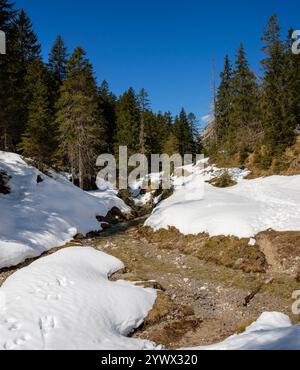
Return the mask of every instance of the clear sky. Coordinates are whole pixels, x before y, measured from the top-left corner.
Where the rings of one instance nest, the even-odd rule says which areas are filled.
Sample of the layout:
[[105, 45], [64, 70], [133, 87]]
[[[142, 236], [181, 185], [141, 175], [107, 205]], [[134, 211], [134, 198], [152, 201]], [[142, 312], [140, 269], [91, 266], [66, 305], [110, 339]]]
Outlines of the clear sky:
[[149, 92], [153, 110], [170, 111], [175, 114], [183, 107], [201, 117], [209, 112], [211, 100], [211, 63], [215, 59], [218, 74], [222, 70], [224, 54], [228, 53], [233, 58], [240, 42], [244, 42], [252, 68], [259, 74], [260, 46], [260, 37], [268, 19], [273, 13], [277, 13], [285, 35], [289, 27], [300, 29], [299, 0], [180, 0], [110, 0], [15, 0], [18, 8], [23, 7], [30, 16], [43, 47], [43, 54], [46, 58], [57, 35], [62, 35], [70, 51], [78, 44], [84, 48], [92, 62], [99, 82], [105, 79], [109, 82], [111, 89], [118, 95], [131, 86], [138, 90], [143, 87]]

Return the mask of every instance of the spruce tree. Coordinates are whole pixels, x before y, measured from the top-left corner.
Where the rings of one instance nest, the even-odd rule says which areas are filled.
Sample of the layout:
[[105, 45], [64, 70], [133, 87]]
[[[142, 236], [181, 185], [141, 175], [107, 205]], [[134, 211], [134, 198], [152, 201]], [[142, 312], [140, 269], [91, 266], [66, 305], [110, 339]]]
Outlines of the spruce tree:
[[300, 91], [300, 60], [299, 55], [293, 54], [292, 49], [292, 44], [294, 40], [292, 38], [293, 30], [291, 29], [288, 34], [288, 38], [286, 42], [285, 55], [286, 53], [286, 66], [284, 76], [285, 85], [284, 86], [284, 106], [285, 126], [289, 127], [294, 130], [300, 127], [300, 101], [299, 97]]
[[258, 89], [255, 75], [250, 69], [246, 56], [243, 44], [241, 44], [235, 65], [233, 84], [234, 93], [233, 106], [234, 123], [237, 128], [245, 128], [252, 123], [257, 118]]
[[40, 51], [40, 45], [33, 29], [32, 23], [26, 14], [24, 10], [20, 10], [13, 24], [12, 53], [11, 73], [12, 83], [10, 94], [12, 105], [12, 110], [13, 114], [10, 123], [12, 143], [12, 149], [14, 150], [24, 132], [26, 123], [28, 119], [28, 112], [30, 101], [28, 98], [28, 87], [26, 84], [26, 77], [28, 69], [34, 60], [41, 60]]
[[110, 153], [114, 153], [114, 147], [116, 135], [116, 124], [117, 126], [116, 110], [117, 100], [114, 94], [110, 91], [108, 83], [104, 80], [101, 85], [98, 92], [98, 104], [99, 108], [100, 118], [104, 127], [105, 137], [107, 145], [107, 149]]
[[216, 135], [218, 144], [221, 144], [224, 139], [230, 134], [231, 128], [232, 119], [233, 97], [234, 97], [233, 92], [233, 71], [231, 63], [229, 59], [228, 55], [226, 55], [224, 69], [220, 76], [221, 80], [217, 95], [216, 108]]
[[180, 150], [179, 145], [180, 147], [179, 142], [177, 138], [174, 133], [170, 132], [163, 146], [163, 153], [167, 154], [170, 156], [172, 156], [174, 154], [178, 154]]
[[117, 152], [119, 146], [127, 146], [129, 153], [138, 153], [140, 148], [140, 116], [140, 112], [139, 103], [136, 95], [132, 87], [123, 94], [120, 98], [118, 102], [116, 111], [117, 117], [116, 149]]
[[193, 128], [190, 120], [192, 116], [188, 117], [184, 109], [182, 109], [178, 117], [175, 118], [174, 127], [174, 133], [179, 143], [179, 154], [183, 155], [186, 154], [191, 154], [195, 153], [195, 146]]
[[263, 50], [267, 56], [262, 62], [265, 72], [263, 82], [262, 111], [263, 123], [265, 134], [265, 143], [268, 148], [270, 164], [272, 159], [271, 155], [275, 153], [279, 153], [285, 148], [293, 143], [294, 138], [293, 127], [287, 123], [286, 115], [284, 106], [285, 102], [284, 92], [285, 88], [285, 77], [286, 61], [284, 45], [280, 38], [280, 28], [275, 14], [270, 19], [266, 28], [262, 39], [264, 43]]
[[37, 35], [35, 33], [33, 29], [33, 25], [30, 19], [26, 13], [22, 8], [18, 14], [15, 23], [15, 28], [17, 35], [16, 45], [20, 58], [21, 64], [25, 70], [26, 66], [25, 63], [32, 60], [36, 59], [40, 59], [41, 47], [38, 41]]
[[157, 148], [151, 153], [165, 153], [164, 149], [165, 147], [166, 142], [170, 137], [170, 133], [172, 132], [173, 128], [173, 120], [172, 116], [170, 112], [163, 113], [159, 112], [156, 116], [156, 128], [157, 144]]
[[13, 46], [13, 24], [16, 13], [11, 2], [7, 0], [0, 0], [0, 30], [6, 33], [6, 47], [7, 51], [6, 55], [1, 55], [0, 58], [0, 128], [0, 149], [8, 150], [12, 149], [12, 137], [13, 133], [11, 129], [12, 123], [14, 119], [14, 101], [12, 98], [12, 93], [15, 89], [14, 80], [14, 69], [15, 62]]
[[149, 96], [145, 89], [143, 88], [138, 95], [138, 99], [140, 111], [140, 123], [141, 121], [140, 130], [139, 140], [140, 146], [140, 151], [141, 155], [146, 153], [146, 148], [145, 127], [145, 117], [146, 113], [149, 108]]
[[45, 164], [50, 165], [55, 147], [55, 134], [52, 122], [47, 81], [45, 81], [45, 73], [43, 73], [43, 65], [38, 66], [42, 62], [36, 61], [32, 67], [32, 77], [35, 81], [31, 102], [28, 108], [28, 118], [27, 125], [20, 144], [19, 143], [19, 148], [22, 152], [22, 154], [35, 160], [39, 164]]
[[251, 70], [249, 66], [243, 44], [241, 44], [238, 52], [232, 81], [233, 85], [232, 113], [231, 122], [231, 143], [232, 145], [231, 152], [243, 152], [243, 158], [245, 158], [247, 152], [254, 149], [258, 142], [262, 132], [260, 121], [258, 105], [259, 100], [258, 91], [258, 87], [254, 73]]
[[56, 122], [59, 128], [62, 155], [65, 155], [68, 160], [69, 167], [73, 176], [73, 182], [77, 177], [79, 180], [79, 186], [82, 188], [90, 188], [95, 165], [96, 158], [99, 153], [97, 152], [103, 134], [97, 122], [98, 116], [97, 88], [94, 76], [93, 69], [82, 48], [78, 47], [71, 56], [67, 66], [67, 77], [61, 88], [59, 100], [57, 106], [57, 117]]
[[67, 57], [68, 59], [67, 49], [65, 45], [61, 36], [58, 36], [53, 46], [49, 55], [48, 70], [49, 70], [51, 87], [52, 93], [52, 99], [53, 103], [58, 100], [59, 94], [59, 90], [62, 84], [66, 77]]

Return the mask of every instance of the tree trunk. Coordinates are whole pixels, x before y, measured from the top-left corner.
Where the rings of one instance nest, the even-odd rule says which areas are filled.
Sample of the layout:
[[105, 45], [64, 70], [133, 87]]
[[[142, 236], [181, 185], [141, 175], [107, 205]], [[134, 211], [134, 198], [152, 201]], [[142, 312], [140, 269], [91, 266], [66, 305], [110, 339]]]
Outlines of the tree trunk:
[[84, 189], [84, 184], [83, 169], [82, 154], [80, 146], [79, 149], [79, 154], [78, 158], [79, 162], [79, 186], [83, 191]]
[[141, 125], [140, 132], [140, 150], [141, 154], [145, 154], [146, 150], [145, 149], [145, 126], [144, 117], [144, 113], [142, 113]]

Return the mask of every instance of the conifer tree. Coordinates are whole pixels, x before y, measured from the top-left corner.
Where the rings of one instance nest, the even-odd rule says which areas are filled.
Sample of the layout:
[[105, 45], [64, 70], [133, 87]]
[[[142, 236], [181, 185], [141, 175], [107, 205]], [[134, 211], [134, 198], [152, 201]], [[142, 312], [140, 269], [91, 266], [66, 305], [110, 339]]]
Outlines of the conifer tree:
[[67, 49], [65, 45], [61, 36], [58, 36], [53, 46], [49, 55], [48, 69], [49, 71], [51, 82], [52, 98], [53, 104], [58, 98], [59, 94], [59, 90], [62, 84], [66, 77], [67, 57], [68, 59]]
[[170, 132], [163, 146], [163, 153], [167, 154], [170, 156], [172, 156], [174, 154], [178, 154], [180, 150], [179, 145], [180, 147], [179, 142], [177, 138], [174, 133]]
[[292, 49], [292, 44], [294, 40], [292, 38], [293, 30], [291, 29], [288, 34], [288, 38], [286, 42], [285, 55], [286, 53], [286, 64], [284, 80], [285, 81], [284, 90], [284, 101], [285, 99], [284, 107], [285, 125], [289, 127], [294, 130], [300, 127], [300, 101], [299, 97], [300, 91], [300, 60], [299, 55], [293, 54]]
[[159, 112], [156, 116], [156, 137], [157, 145], [155, 149], [153, 148], [152, 154], [153, 153], [165, 153], [164, 149], [165, 147], [166, 142], [170, 137], [170, 133], [172, 133], [173, 127], [172, 128], [173, 121], [172, 116], [170, 112], [163, 113]]
[[233, 110], [234, 110], [233, 115], [234, 125], [238, 128], [244, 128], [251, 124], [257, 117], [258, 89], [256, 82], [256, 78], [253, 72], [250, 70], [243, 45], [241, 44], [235, 65], [234, 77], [233, 82], [234, 86], [233, 87], [234, 91]]
[[119, 146], [127, 146], [129, 153], [138, 153], [140, 148], [140, 112], [138, 100], [134, 90], [131, 88], [123, 94], [120, 98], [118, 102], [116, 111], [117, 115], [117, 130], [116, 139], [117, 151]]
[[98, 92], [98, 100], [100, 119], [103, 125], [105, 133], [105, 137], [107, 144], [107, 149], [110, 153], [114, 153], [114, 148], [116, 133], [116, 110], [117, 100], [114, 94], [110, 91], [108, 83], [104, 80], [101, 85]]
[[145, 89], [143, 88], [140, 92], [138, 96], [138, 99], [140, 111], [140, 123], [141, 121], [140, 128], [139, 142], [140, 144], [140, 153], [145, 155], [146, 151], [146, 147], [145, 128], [145, 117], [146, 113], [149, 108], [149, 96]]
[[224, 69], [220, 76], [221, 80], [217, 95], [216, 110], [216, 135], [219, 145], [225, 137], [229, 135], [232, 119], [233, 95], [233, 71], [231, 63], [229, 59], [228, 55], [226, 55]]
[[78, 47], [71, 56], [67, 66], [67, 77], [61, 88], [60, 97], [57, 106], [57, 123], [60, 132], [62, 153], [67, 157], [69, 166], [72, 172], [73, 178], [73, 182], [77, 177], [79, 180], [79, 186], [82, 188], [90, 188], [92, 179], [94, 172], [95, 161], [98, 154], [97, 150], [100, 144], [102, 133], [97, 121], [98, 117], [97, 88], [92, 67], [82, 48]]
[[12, 144], [12, 149], [14, 149], [19, 142], [22, 134], [24, 133], [26, 123], [28, 119], [28, 113], [29, 105], [31, 102], [28, 98], [28, 87], [25, 82], [28, 69], [32, 62], [36, 60], [41, 60], [40, 51], [40, 45], [33, 29], [32, 23], [24, 10], [20, 10], [13, 24], [12, 53], [12, 62], [11, 66], [12, 84], [10, 93], [10, 97], [12, 102], [12, 110], [13, 114], [10, 121]]
[[193, 134], [193, 128], [186, 113], [184, 109], [182, 109], [178, 117], [175, 118], [174, 127], [174, 133], [179, 143], [179, 154], [183, 155], [186, 154], [191, 154], [195, 153], [194, 139]]
[[30, 78], [34, 79], [35, 83], [33, 88], [31, 101], [28, 108], [28, 118], [27, 125], [20, 144], [19, 143], [19, 148], [25, 156], [32, 158], [39, 164], [51, 164], [53, 154], [55, 147], [55, 133], [53, 127], [49, 99], [49, 93], [45, 77], [46, 73], [43, 73], [44, 65], [39, 61], [34, 61], [32, 66]]
[[284, 92], [285, 86], [285, 79], [286, 59], [284, 49], [284, 45], [280, 38], [280, 29], [276, 15], [273, 15], [270, 19], [266, 28], [262, 39], [264, 42], [263, 52], [264, 50], [266, 57], [262, 62], [265, 72], [263, 80], [263, 95], [262, 100], [263, 118], [263, 122], [265, 133], [265, 142], [269, 149], [270, 155], [277, 152], [281, 152], [284, 148], [293, 143], [294, 138], [293, 127], [287, 123], [284, 106], [285, 102]]
[[16, 13], [11, 2], [7, 0], [0, 0], [0, 30], [4, 32], [6, 36], [6, 47], [7, 51], [6, 55], [1, 55], [0, 58], [0, 127], [0, 149], [8, 150], [12, 148], [12, 133], [11, 129], [13, 117], [14, 102], [11, 97], [11, 94], [14, 89], [14, 77], [13, 70], [14, 72], [13, 64], [14, 60], [13, 55], [14, 55], [12, 46], [13, 34], [13, 24]]

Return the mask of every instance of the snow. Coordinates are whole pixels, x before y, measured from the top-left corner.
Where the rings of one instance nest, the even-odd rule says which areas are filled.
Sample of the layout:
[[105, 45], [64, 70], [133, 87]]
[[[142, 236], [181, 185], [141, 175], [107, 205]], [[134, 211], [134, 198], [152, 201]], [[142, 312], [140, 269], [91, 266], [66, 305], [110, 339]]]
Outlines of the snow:
[[255, 246], [256, 244], [256, 240], [253, 238], [251, 238], [248, 245], [251, 246]]
[[159, 204], [145, 224], [156, 230], [173, 226], [184, 234], [196, 234], [205, 232], [212, 236], [222, 235], [243, 238], [252, 238], [259, 232], [271, 229], [278, 231], [300, 231], [300, 176], [274, 176], [249, 180], [244, 180], [247, 170], [233, 169], [229, 170], [229, 174], [237, 181], [237, 185], [229, 188], [217, 188], [205, 182], [224, 171], [213, 166], [205, 169], [201, 169], [195, 166], [189, 177], [180, 177], [174, 180], [175, 186], [175, 191], [173, 195]]
[[8, 278], [0, 290], [0, 349], [45, 350], [132, 350], [155, 349], [155, 345], [148, 341], [130, 338], [126, 338], [134, 329], [140, 326], [155, 302], [156, 298], [156, 290], [135, 286], [131, 283], [123, 281], [112, 282], [107, 279], [111, 274], [124, 267], [120, 261], [113, 257], [90, 248], [80, 247], [63, 249], [56, 253], [36, 261], [29, 266], [18, 271]]
[[[41, 173], [35, 168], [29, 165], [18, 155], [0, 151], [0, 169], [6, 172], [11, 178], [9, 182], [11, 193], [7, 195], [0, 194], [0, 268], [16, 265], [28, 258], [37, 257], [47, 250], [62, 245], [71, 240], [78, 233], [86, 234], [91, 231], [101, 229], [100, 223], [96, 219], [96, 215], [105, 216], [111, 208], [117, 207], [125, 213], [130, 211], [129, 207], [110, 190], [89, 194], [74, 186], [64, 176], [51, 171], [51, 178]], [[37, 183], [38, 174], [43, 178], [43, 182]]]
[[257, 321], [248, 327], [244, 333], [230, 337], [221, 343], [205, 347], [189, 348], [193, 350], [300, 350], [300, 325], [292, 326], [289, 317], [281, 313], [273, 312], [264, 312]]

